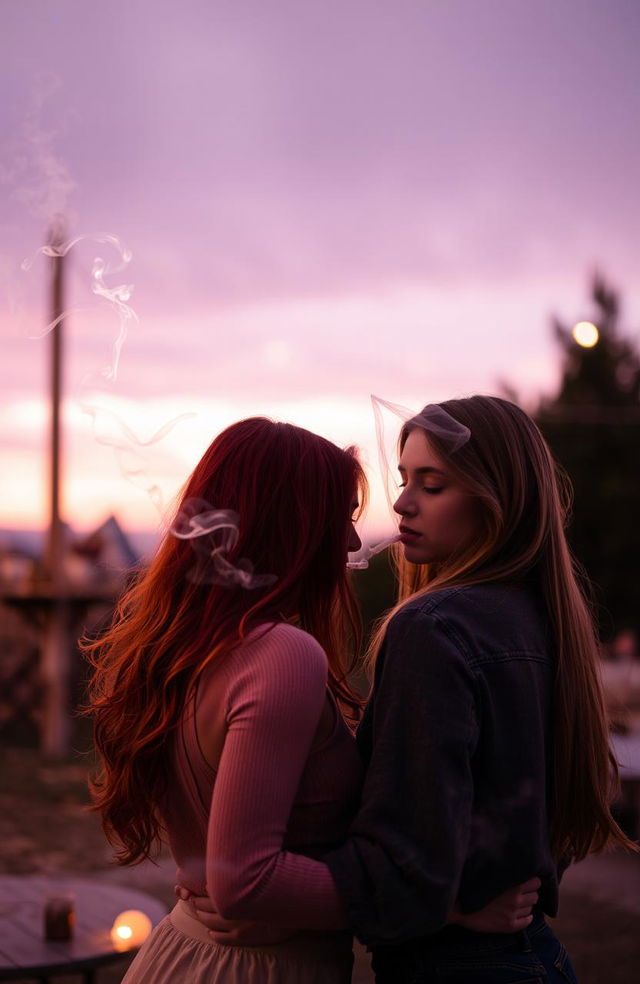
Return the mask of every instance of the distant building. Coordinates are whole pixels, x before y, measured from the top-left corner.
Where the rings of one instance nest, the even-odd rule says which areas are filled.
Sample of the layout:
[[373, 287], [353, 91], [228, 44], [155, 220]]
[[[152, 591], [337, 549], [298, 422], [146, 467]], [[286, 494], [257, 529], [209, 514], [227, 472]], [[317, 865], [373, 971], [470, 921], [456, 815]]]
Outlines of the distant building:
[[120, 578], [138, 565], [140, 559], [129, 540], [114, 516], [110, 516], [102, 525], [88, 535], [71, 543], [67, 559], [67, 575], [70, 580], [81, 581], [85, 579], [94, 583], [104, 579]]
[[[65, 580], [74, 588], [95, 585], [101, 583], [123, 581], [127, 573], [140, 564], [140, 556], [114, 516], [110, 516], [90, 534], [76, 535], [68, 524], [63, 526]], [[42, 579], [44, 534], [35, 531], [1, 530], [0, 535], [0, 598], [3, 590], [14, 589], [28, 590], [29, 585]]]
[[[45, 576], [43, 557], [45, 545], [44, 534], [33, 531], [1, 530], [0, 535], [0, 736], [10, 739], [34, 741], [44, 727], [47, 711], [47, 694], [51, 692], [43, 668], [43, 650], [55, 603], [50, 582]], [[65, 623], [69, 638], [68, 659], [68, 714], [83, 697], [85, 667], [77, 652], [76, 638], [106, 617], [131, 572], [141, 563], [141, 558], [114, 516], [110, 516], [90, 534], [78, 535], [68, 526], [63, 527], [63, 588], [65, 600]]]

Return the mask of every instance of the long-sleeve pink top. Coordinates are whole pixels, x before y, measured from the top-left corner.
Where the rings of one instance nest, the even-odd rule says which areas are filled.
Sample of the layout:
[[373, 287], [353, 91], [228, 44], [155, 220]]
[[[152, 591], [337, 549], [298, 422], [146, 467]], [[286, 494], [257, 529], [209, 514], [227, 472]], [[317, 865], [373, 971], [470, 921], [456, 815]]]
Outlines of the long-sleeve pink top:
[[362, 780], [362, 768], [354, 739], [327, 687], [327, 658], [322, 648], [309, 634], [289, 624], [281, 623], [255, 628], [239, 647], [207, 667], [173, 744], [174, 777], [163, 809], [171, 850], [178, 866], [177, 881], [197, 895], [208, 894], [219, 914], [229, 920], [252, 920], [256, 925], [243, 930], [244, 942], [271, 942], [291, 935], [292, 930], [327, 930], [347, 927], [346, 913], [327, 867], [316, 858], [343, 840], [358, 803]]

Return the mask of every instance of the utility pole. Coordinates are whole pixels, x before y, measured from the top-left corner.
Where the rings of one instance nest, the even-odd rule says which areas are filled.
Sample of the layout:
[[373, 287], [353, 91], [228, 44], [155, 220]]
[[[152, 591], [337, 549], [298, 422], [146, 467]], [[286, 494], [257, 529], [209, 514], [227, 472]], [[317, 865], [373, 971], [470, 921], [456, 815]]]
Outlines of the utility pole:
[[[51, 321], [54, 325], [50, 332], [51, 344], [50, 379], [50, 404], [51, 408], [50, 429], [50, 514], [46, 560], [47, 572], [53, 585], [59, 578], [61, 573], [62, 549], [62, 526], [60, 512], [61, 442], [61, 418], [63, 339], [64, 285], [64, 267], [65, 257], [56, 252], [52, 257]], [[50, 246], [57, 251], [64, 243], [64, 231], [60, 219], [52, 228], [50, 236]]]
[[51, 229], [50, 244], [52, 248], [51, 314], [50, 407], [50, 517], [45, 559], [45, 574], [51, 601], [50, 613], [46, 623], [42, 659], [42, 671], [45, 687], [45, 702], [42, 735], [42, 748], [46, 755], [56, 758], [64, 757], [69, 752], [70, 730], [70, 710], [69, 687], [71, 648], [65, 567], [65, 548], [61, 515], [61, 425], [63, 349], [64, 275], [65, 258], [60, 251], [64, 241], [64, 224], [59, 218]]

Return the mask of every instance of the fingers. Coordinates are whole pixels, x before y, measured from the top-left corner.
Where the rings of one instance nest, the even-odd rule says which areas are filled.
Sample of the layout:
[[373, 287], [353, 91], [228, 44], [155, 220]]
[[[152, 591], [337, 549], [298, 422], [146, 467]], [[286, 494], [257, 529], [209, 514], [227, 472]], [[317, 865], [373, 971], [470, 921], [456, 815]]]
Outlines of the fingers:
[[540, 894], [536, 891], [519, 892], [516, 894], [516, 898], [525, 899], [533, 899], [537, 900]]
[[533, 877], [524, 883], [520, 884], [518, 888], [521, 893], [525, 893], [529, 892], [536, 891], [540, 888], [542, 884], [541, 880], [537, 877]]
[[538, 902], [539, 895], [538, 890], [541, 886], [541, 882], [539, 878], [533, 878], [518, 887], [516, 899], [517, 904], [533, 906]]
[[531, 909], [538, 901], [538, 892], [531, 892], [523, 893], [517, 889], [511, 889], [498, 898], [501, 905], [507, 910], [525, 908]]
[[516, 887], [505, 894], [518, 903], [534, 905], [538, 902], [538, 891], [541, 886], [541, 881], [538, 877], [534, 877]]
[[217, 912], [208, 896], [196, 896], [193, 892], [181, 885], [174, 885], [174, 894], [181, 900], [189, 904], [190, 907], [197, 912], [212, 913]]
[[533, 915], [531, 913], [530, 915], [519, 917], [514, 918], [513, 925], [514, 931], [518, 931], [524, 929], [532, 923], [533, 919]]
[[532, 896], [537, 898], [540, 892], [536, 889], [529, 889], [525, 890], [519, 889], [518, 894], [522, 897], [528, 897]]
[[527, 906], [517, 908], [514, 914], [517, 919], [527, 918], [530, 916], [532, 917], [531, 907]]
[[511, 888], [502, 893], [501, 897], [508, 898], [518, 898], [528, 896], [537, 896], [541, 884], [538, 878], [532, 879], [527, 882]]
[[537, 894], [533, 895], [528, 895], [517, 899], [516, 904], [517, 907], [527, 907], [530, 909], [534, 907], [538, 902], [538, 895]]
[[516, 901], [517, 906], [532, 908], [538, 903], [538, 893], [531, 895], [520, 896]]
[[208, 896], [194, 896], [192, 899], [192, 903], [195, 909], [199, 913], [203, 912], [210, 914], [216, 914], [216, 909]]

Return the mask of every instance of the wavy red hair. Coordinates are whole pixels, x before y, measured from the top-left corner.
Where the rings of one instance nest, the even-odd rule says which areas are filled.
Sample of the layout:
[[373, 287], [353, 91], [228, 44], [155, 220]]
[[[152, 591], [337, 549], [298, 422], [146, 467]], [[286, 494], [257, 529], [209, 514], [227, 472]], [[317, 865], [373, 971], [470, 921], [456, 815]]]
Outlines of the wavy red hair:
[[119, 602], [109, 629], [96, 640], [83, 639], [82, 646], [93, 668], [86, 714], [92, 717], [99, 769], [92, 782], [93, 808], [101, 812], [106, 835], [118, 850], [116, 857], [120, 864], [137, 863], [151, 856], [163, 837], [158, 807], [169, 782], [167, 744], [183, 715], [186, 701], [205, 666], [213, 659], [226, 658], [253, 626], [296, 616], [300, 625], [320, 642], [328, 656], [330, 687], [346, 715], [355, 724], [363, 706], [348, 680], [362, 640], [359, 613], [345, 566], [354, 499], [363, 507], [367, 496], [366, 480], [353, 448], [343, 450], [303, 428], [254, 417], [230, 426], [214, 440], [190, 476], [179, 502], [200, 498], [215, 507], [234, 510], [239, 516], [239, 538], [228, 559], [250, 558], [257, 574], [274, 574], [278, 580], [269, 586], [251, 590], [189, 580], [195, 563], [192, 544], [167, 533], [148, 569], [143, 570]]

